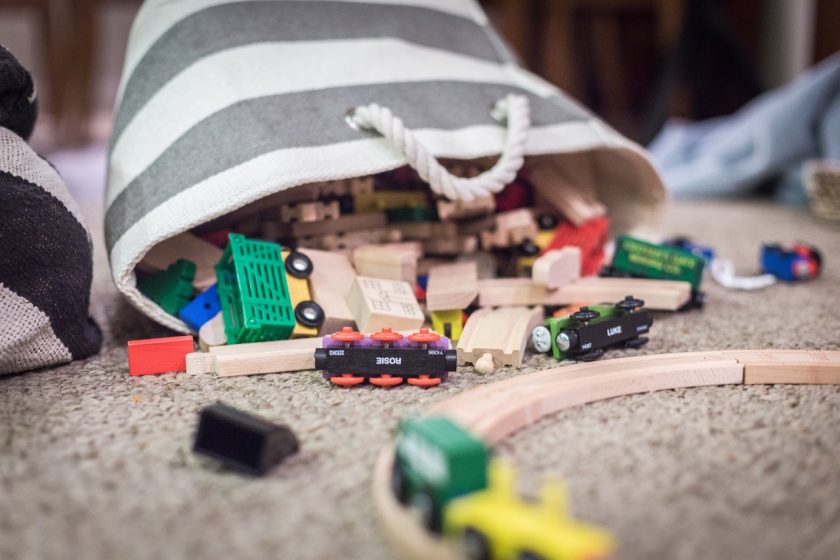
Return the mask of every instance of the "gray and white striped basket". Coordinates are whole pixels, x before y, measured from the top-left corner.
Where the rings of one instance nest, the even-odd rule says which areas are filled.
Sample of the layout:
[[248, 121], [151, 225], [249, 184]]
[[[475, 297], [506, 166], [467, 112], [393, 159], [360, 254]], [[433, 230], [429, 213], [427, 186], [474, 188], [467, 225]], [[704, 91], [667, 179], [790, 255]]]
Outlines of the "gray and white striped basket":
[[665, 196], [661, 181], [642, 148], [621, 136], [555, 87], [522, 69], [492, 28], [478, 4], [471, 0], [147, 0], [136, 19], [129, 40], [112, 141], [106, 199], [106, 239], [115, 283], [135, 306], [165, 325], [186, 332], [186, 327], [138, 292], [133, 269], [147, 251], [161, 241], [273, 193], [307, 183], [370, 175], [405, 165], [407, 157], [387, 138], [347, 125], [348, 111], [374, 102], [387, 107], [404, 122], [433, 157], [465, 159], [502, 154], [506, 145], [507, 125], [492, 118], [491, 107], [511, 94], [525, 96], [531, 121], [522, 148], [524, 156], [551, 155], [562, 166], [564, 154], [589, 153], [599, 198], [609, 207], [611, 220], [620, 230], [652, 221]]

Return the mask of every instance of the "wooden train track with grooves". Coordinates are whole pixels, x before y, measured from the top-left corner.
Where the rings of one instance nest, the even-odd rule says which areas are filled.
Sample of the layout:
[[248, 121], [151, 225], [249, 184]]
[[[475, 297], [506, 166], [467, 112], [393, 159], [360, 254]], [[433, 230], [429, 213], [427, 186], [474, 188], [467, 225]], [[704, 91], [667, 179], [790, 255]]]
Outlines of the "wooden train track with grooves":
[[[716, 351], [652, 355], [579, 364], [540, 371], [473, 388], [437, 404], [429, 410], [429, 414], [448, 416], [491, 445], [546, 416], [570, 407], [621, 396], [678, 388], [739, 384], [840, 384], [840, 352], [791, 350], [726, 350]], [[387, 539], [402, 557], [416, 559], [457, 559], [457, 553], [441, 539], [427, 532], [393, 496], [389, 483], [393, 460], [393, 445], [381, 452], [375, 467], [373, 479], [373, 497]]]

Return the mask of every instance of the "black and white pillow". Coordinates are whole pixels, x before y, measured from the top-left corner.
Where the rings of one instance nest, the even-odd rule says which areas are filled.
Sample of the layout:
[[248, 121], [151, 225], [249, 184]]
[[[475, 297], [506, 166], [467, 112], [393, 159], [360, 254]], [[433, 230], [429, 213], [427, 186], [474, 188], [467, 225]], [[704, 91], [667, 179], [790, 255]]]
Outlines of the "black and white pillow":
[[101, 346], [101, 332], [89, 315], [90, 288], [92, 277], [92, 247], [89, 232], [79, 210], [55, 169], [33, 151], [26, 141], [33, 129], [37, 110], [37, 101], [31, 77], [10, 52], [0, 46], [0, 375], [68, 362], [95, 354]]

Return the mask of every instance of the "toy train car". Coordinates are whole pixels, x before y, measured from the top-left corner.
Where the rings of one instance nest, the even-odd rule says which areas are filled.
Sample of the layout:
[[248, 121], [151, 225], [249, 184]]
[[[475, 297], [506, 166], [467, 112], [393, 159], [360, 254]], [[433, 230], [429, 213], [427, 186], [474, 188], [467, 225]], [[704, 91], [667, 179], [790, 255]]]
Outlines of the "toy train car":
[[533, 503], [521, 499], [515, 489], [513, 468], [498, 460], [491, 460], [491, 449], [447, 417], [433, 417], [402, 421], [396, 445], [391, 486], [397, 500], [415, 512], [424, 527], [434, 533], [441, 533], [460, 547], [468, 558], [477, 560], [538, 558], [546, 560], [589, 560], [609, 557], [615, 548], [614, 538], [604, 529], [574, 519], [568, 511], [562, 486], [552, 481], [544, 483], [541, 502]]
[[761, 267], [763, 272], [772, 274], [783, 281], [796, 281], [813, 279], [820, 273], [822, 266], [822, 255], [815, 247], [802, 243], [796, 243], [788, 245], [774, 243], [763, 245], [761, 252]]
[[660, 245], [634, 238], [623, 234], [617, 240], [612, 263], [601, 268], [600, 276], [615, 277], [633, 277], [690, 282], [692, 289], [692, 298], [683, 309], [701, 308], [705, 301], [705, 295], [700, 289], [707, 260], [704, 256], [700, 256], [688, 250], [664, 244]]
[[536, 351], [543, 353], [551, 353], [554, 358], [560, 360], [568, 358], [584, 361], [593, 361], [602, 357], [606, 348], [620, 344], [635, 349], [647, 343], [648, 339], [642, 335], [649, 332], [653, 319], [647, 311], [641, 310], [645, 302], [628, 295], [625, 299], [615, 304], [601, 304], [582, 308], [578, 311], [567, 316], [547, 318], [544, 325], [537, 326], [531, 333], [531, 344]]
[[457, 351], [450, 349], [450, 340], [426, 328], [406, 337], [387, 328], [367, 337], [349, 327], [345, 328], [324, 338], [323, 347], [315, 350], [315, 368], [324, 371], [323, 376], [334, 384], [345, 387], [357, 385], [367, 381], [375, 385], [384, 387], [398, 385], [405, 380], [412, 385], [423, 387], [432, 387], [447, 379], [448, 372], [455, 371], [457, 366]]

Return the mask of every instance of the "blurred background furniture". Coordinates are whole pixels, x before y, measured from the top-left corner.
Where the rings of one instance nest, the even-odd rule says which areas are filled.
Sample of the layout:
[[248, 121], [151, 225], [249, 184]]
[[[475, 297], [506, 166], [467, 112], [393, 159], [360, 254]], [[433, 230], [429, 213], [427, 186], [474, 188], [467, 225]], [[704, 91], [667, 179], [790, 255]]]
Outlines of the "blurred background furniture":
[[[564, 89], [629, 137], [646, 143], [669, 116], [701, 119], [731, 113], [764, 89], [784, 83], [812, 64], [840, 50], [840, 11], [837, 0], [480, 0], [489, 15], [527, 67]], [[109, 134], [111, 109], [118, 85], [126, 37], [140, 0], [0, 0], [0, 42], [10, 48], [34, 74], [41, 93], [42, 113], [34, 141], [36, 145], [53, 148], [104, 139]]]

